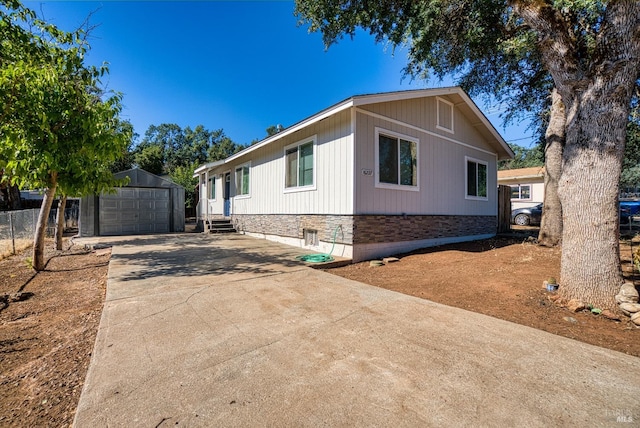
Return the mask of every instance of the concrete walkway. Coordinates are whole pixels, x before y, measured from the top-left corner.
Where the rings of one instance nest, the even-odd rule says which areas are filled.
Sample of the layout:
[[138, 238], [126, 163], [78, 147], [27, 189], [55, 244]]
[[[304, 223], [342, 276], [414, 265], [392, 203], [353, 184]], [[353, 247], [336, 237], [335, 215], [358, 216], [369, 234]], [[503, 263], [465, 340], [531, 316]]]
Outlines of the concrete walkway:
[[640, 422], [640, 359], [500, 320], [351, 281], [303, 266], [293, 259], [302, 252], [294, 248], [238, 235], [228, 236], [184, 235], [114, 238], [106, 301], [90, 367], [75, 419], [75, 427], [163, 427], [173, 426], [218, 427], [267, 427], [562, 426], [638, 426]]

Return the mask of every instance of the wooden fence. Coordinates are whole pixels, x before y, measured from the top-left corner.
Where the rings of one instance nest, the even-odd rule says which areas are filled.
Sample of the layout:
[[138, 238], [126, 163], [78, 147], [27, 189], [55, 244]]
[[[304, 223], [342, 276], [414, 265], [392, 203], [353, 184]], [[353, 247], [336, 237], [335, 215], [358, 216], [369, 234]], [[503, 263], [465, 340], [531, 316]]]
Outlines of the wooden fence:
[[510, 186], [504, 185], [498, 185], [498, 233], [506, 233], [510, 232], [511, 228], [511, 190]]

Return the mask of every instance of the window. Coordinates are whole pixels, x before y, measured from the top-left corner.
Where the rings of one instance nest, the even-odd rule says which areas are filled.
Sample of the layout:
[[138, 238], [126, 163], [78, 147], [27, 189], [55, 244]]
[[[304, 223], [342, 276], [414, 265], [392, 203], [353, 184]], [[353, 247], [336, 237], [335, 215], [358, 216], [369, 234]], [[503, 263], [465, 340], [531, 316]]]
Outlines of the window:
[[235, 173], [236, 195], [249, 195], [249, 173], [250, 167], [249, 163], [244, 165], [240, 166], [235, 169]]
[[377, 185], [380, 187], [390, 187], [415, 188], [411, 190], [417, 190], [418, 184], [418, 141], [411, 138], [386, 131], [376, 130], [377, 142], [376, 146], [377, 166]]
[[442, 98], [436, 97], [437, 111], [437, 121], [436, 128], [452, 133], [454, 133], [454, 104]]
[[314, 183], [314, 170], [315, 158], [314, 154], [315, 142], [315, 136], [311, 139], [285, 148], [285, 189], [292, 189], [306, 187], [306, 188], [313, 187]]
[[487, 199], [487, 176], [488, 163], [470, 158], [466, 158], [466, 173], [467, 177], [466, 194], [467, 198], [472, 199]]
[[511, 185], [511, 200], [531, 200], [531, 185]]
[[213, 176], [209, 176], [208, 181], [208, 187], [209, 199], [215, 200], [216, 198], [216, 187], [215, 189], [216, 182], [216, 178], [214, 174]]

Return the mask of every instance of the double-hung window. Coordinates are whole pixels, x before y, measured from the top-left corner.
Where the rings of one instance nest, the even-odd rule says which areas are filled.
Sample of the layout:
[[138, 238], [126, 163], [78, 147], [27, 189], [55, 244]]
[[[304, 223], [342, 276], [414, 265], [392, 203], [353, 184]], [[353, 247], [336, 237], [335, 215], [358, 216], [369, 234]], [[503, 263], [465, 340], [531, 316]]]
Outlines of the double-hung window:
[[213, 175], [208, 177], [208, 193], [209, 199], [214, 200], [216, 199], [216, 191], [215, 187], [216, 183], [216, 179], [215, 175]]
[[249, 195], [250, 185], [249, 175], [250, 169], [250, 164], [245, 164], [237, 167], [236, 167], [235, 172], [236, 196]]
[[377, 174], [376, 187], [399, 188], [407, 190], [418, 190], [418, 140], [412, 137], [405, 136], [388, 131], [376, 129], [376, 154]]
[[465, 158], [466, 168], [466, 199], [481, 199], [486, 200], [488, 197], [487, 189], [488, 173], [488, 163], [483, 161], [467, 157]]
[[312, 189], [314, 185], [315, 155], [314, 157], [316, 136], [307, 139], [285, 148], [285, 190], [308, 189]]
[[511, 185], [511, 200], [531, 200], [531, 185]]

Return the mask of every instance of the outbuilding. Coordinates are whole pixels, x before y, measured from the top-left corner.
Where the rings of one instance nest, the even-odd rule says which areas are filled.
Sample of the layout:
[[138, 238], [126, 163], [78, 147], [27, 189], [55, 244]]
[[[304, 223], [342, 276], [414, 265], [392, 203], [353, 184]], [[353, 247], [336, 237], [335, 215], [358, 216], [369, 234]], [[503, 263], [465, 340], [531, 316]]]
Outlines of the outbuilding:
[[115, 194], [106, 193], [83, 197], [80, 204], [80, 221], [79, 228], [80, 236], [111, 236], [162, 233], [179, 232], [185, 231], [185, 189], [181, 186], [168, 179], [150, 173], [141, 169], [134, 168], [114, 174], [115, 178], [122, 179], [129, 176], [129, 181], [126, 186], [115, 189]]

